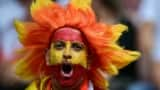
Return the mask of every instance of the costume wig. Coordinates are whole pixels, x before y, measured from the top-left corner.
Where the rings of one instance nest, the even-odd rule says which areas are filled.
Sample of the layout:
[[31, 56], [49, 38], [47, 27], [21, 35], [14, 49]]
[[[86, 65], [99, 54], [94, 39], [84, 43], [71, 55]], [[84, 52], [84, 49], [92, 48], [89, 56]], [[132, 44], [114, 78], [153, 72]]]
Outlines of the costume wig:
[[18, 75], [25, 79], [33, 80], [41, 77], [42, 76], [47, 76], [48, 74], [47, 72], [50, 70], [46, 64], [45, 55], [46, 57], [46, 52], [49, 47], [50, 43], [50, 38], [52, 37], [52, 33], [56, 30], [63, 27], [71, 27], [80, 30], [83, 34], [86, 39], [89, 50], [90, 51], [89, 56], [90, 63], [88, 63], [88, 76], [92, 75], [92, 77], [88, 77], [91, 81], [96, 89], [94, 90], [102, 90], [108, 87], [108, 83], [105, 79], [103, 74], [112, 75], [116, 75], [118, 74], [118, 70], [122, 68], [132, 62], [136, 60], [140, 55], [140, 53], [135, 51], [125, 50], [123, 47], [119, 46], [117, 42], [123, 31], [127, 30], [127, 27], [121, 24], [115, 25], [111, 25], [102, 23], [97, 21], [95, 17], [95, 15], [91, 7], [91, 0], [70, 0], [70, 2], [65, 6], [61, 6], [51, 0], [37, 0], [32, 3], [32, 4], [30, 8], [31, 14], [33, 20], [28, 22], [24, 22], [16, 20], [15, 23], [16, 31], [17, 29], [19, 39], [23, 46], [21, 50], [22, 55], [23, 57], [18, 60], [17, 69], [16, 71]]

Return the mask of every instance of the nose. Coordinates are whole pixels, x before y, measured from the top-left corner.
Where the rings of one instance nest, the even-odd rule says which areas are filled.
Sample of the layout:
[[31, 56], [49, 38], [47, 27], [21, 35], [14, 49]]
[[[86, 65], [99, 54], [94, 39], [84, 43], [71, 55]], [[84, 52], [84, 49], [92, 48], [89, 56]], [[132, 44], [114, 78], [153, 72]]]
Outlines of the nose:
[[63, 54], [63, 58], [67, 60], [67, 59], [71, 59], [72, 58], [71, 53], [71, 45], [70, 41], [67, 41], [66, 43], [66, 47]]
[[72, 58], [71, 55], [67, 54], [68, 55], [64, 54], [63, 57], [65, 59], [71, 59]]

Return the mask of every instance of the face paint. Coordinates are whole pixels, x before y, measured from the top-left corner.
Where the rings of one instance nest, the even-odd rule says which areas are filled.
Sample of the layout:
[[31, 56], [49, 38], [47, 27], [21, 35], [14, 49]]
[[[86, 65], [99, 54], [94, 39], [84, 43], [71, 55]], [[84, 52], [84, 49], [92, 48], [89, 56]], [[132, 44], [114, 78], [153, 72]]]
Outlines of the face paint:
[[87, 56], [86, 56], [87, 54], [85, 46], [81, 43], [77, 42], [66, 41], [62, 41], [58, 40], [58, 41], [52, 43], [51, 45], [50, 52], [49, 51], [50, 55], [49, 64], [52, 65], [64, 63], [64, 62], [74, 64], [78, 64], [82, 65], [85, 69], [87, 66]]
[[52, 40], [53, 42], [56, 41], [73, 41], [83, 43], [83, 40], [81, 32], [76, 29], [70, 28], [62, 28], [58, 30], [53, 34]]
[[[51, 66], [55, 66], [60, 65], [56, 68], [58, 68], [54, 73], [54, 77], [56, 78], [60, 85], [64, 86], [67, 85], [71, 85], [77, 82], [77, 77], [79, 78], [83, 77], [82, 72], [84, 75], [85, 70], [87, 67], [87, 50], [85, 45], [84, 45], [82, 37], [81, 32], [78, 31], [78, 30], [70, 28], [61, 28], [54, 33], [52, 38], [48, 56], [49, 58], [47, 62], [48, 65]], [[69, 79], [66, 79], [67, 78]]]
[[48, 64], [50, 65], [61, 64], [65, 62], [73, 64], [78, 64], [84, 67], [85, 69], [87, 66], [87, 51], [85, 46], [83, 42], [83, 40], [81, 36], [81, 32], [78, 31], [78, 30], [70, 28], [64, 28], [60, 29], [54, 33], [51, 44], [49, 52], [49, 57]]

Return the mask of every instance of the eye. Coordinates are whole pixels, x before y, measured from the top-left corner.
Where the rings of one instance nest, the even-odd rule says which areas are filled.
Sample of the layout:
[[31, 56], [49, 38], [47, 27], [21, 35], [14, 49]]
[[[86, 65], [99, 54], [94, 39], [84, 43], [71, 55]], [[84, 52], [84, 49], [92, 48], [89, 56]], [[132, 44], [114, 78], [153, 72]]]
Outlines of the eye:
[[57, 41], [56, 43], [55, 41], [54, 48], [58, 50], [62, 50], [65, 46], [65, 43], [62, 41]]
[[83, 49], [84, 45], [83, 47], [83, 44], [77, 42], [73, 42], [71, 48], [72, 46], [72, 49], [76, 50], [74, 51], [79, 51]]

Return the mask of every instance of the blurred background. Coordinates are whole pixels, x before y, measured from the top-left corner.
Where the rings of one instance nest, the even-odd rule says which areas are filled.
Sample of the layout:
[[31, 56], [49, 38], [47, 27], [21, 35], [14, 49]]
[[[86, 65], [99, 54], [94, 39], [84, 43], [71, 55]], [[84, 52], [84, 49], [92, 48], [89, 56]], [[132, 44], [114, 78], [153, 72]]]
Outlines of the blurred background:
[[[125, 68], [121, 70], [119, 75], [114, 77], [110, 78], [110, 90], [160, 90], [160, 12], [157, 10], [160, 10], [159, 0], [93, 0], [92, 6], [96, 14], [98, 20], [102, 22], [113, 24], [121, 23], [128, 26], [128, 32], [124, 32], [122, 36], [119, 40], [120, 45], [127, 49], [134, 50], [139, 50], [142, 54], [141, 58], [137, 61], [129, 65]], [[18, 41], [17, 35], [14, 28], [13, 23], [14, 19], [26, 20], [30, 20], [31, 18], [29, 14], [29, 7], [32, 0], [0, 0], [0, 90], [23, 90], [29, 84], [26, 82], [21, 80], [15, 75], [14, 71], [14, 67], [12, 67], [13, 59], [17, 57], [13, 54], [16, 49], [21, 47], [21, 45]], [[65, 5], [69, 0], [56, 0], [59, 4]]]

